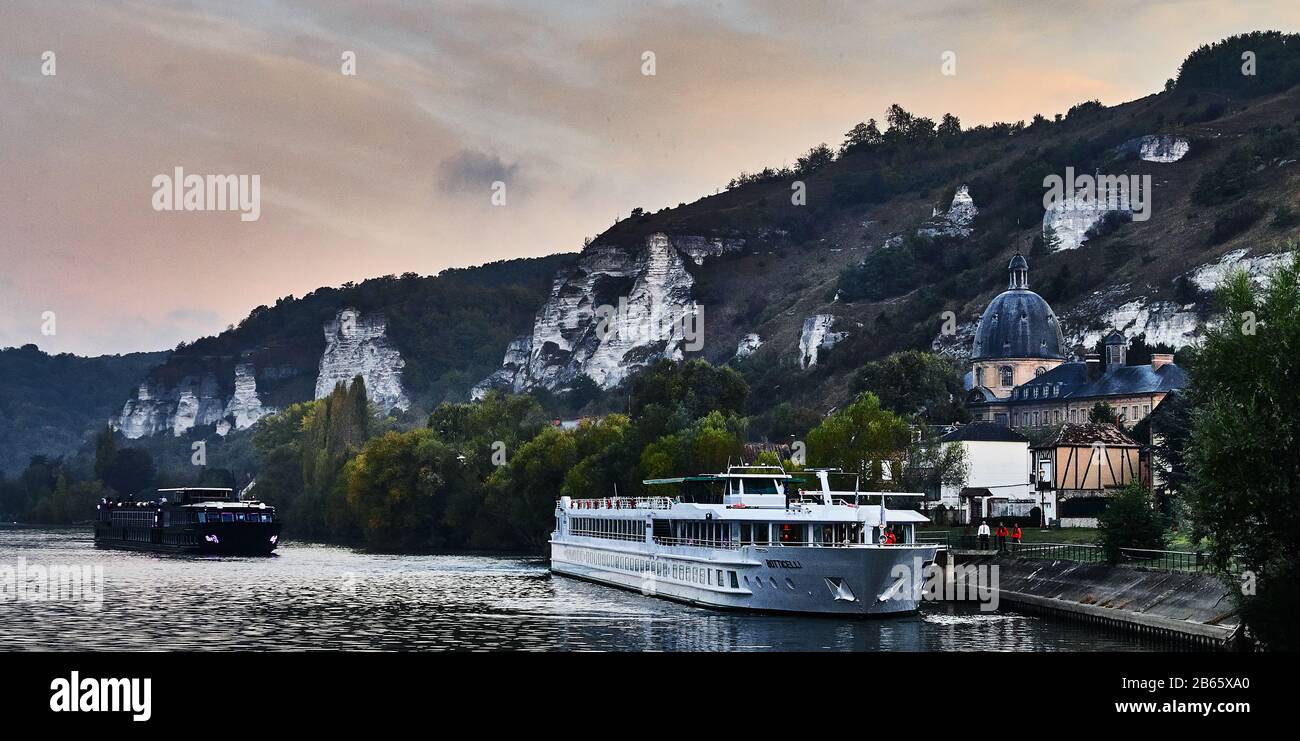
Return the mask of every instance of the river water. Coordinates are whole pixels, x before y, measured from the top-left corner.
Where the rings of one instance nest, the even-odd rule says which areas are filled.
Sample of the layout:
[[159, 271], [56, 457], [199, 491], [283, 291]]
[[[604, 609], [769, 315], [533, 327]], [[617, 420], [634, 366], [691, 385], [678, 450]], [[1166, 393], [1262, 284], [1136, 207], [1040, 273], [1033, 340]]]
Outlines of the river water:
[[[95, 550], [89, 529], [0, 529], [0, 650], [326, 650], [877, 651], [1096, 651], [1149, 650], [1141, 641], [1071, 623], [1008, 612], [985, 613], [963, 606], [926, 604], [916, 616], [862, 621], [721, 613], [550, 575], [545, 560], [482, 556], [392, 556], [361, 553], [346, 548], [286, 542], [272, 558], [212, 558]], [[55, 566], [85, 569], [92, 588], [54, 600], [32, 600], [31, 590]], [[20, 598], [16, 581], [25, 581], [29, 594]], [[102, 573], [102, 589], [94, 588], [97, 573]]]

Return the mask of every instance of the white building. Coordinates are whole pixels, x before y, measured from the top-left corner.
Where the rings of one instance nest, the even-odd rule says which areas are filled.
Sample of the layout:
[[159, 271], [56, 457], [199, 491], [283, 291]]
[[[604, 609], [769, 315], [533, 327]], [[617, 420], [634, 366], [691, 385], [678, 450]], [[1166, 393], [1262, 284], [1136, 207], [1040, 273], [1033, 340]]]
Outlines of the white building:
[[1043, 508], [1045, 504], [1030, 480], [1032, 461], [1027, 438], [1004, 425], [978, 422], [955, 429], [939, 439], [943, 445], [959, 445], [964, 448], [968, 469], [965, 486], [943, 485], [940, 495], [940, 503], [951, 512], [958, 513], [958, 522], [973, 523], [985, 518], [1010, 517], [1030, 517], [1034, 508]]

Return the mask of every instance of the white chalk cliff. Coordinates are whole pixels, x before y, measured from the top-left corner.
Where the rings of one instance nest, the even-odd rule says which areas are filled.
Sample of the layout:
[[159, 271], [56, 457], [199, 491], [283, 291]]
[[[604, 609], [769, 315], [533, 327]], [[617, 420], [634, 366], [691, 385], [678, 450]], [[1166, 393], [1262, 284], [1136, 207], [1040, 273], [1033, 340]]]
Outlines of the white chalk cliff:
[[215, 425], [219, 434], [225, 434], [231, 429], [245, 429], [273, 410], [264, 406], [257, 394], [255, 370], [251, 364], [239, 364], [235, 369], [233, 383], [234, 391], [228, 399], [224, 397], [216, 375], [209, 373], [198, 376], [185, 376], [176, 385], [168, 385], [149, 380], [139, 385], [134, 397], [126, 402], [121, 413], [110, 421], [110, 425], [131, 440], [166, 432], [180, 437], [196, 427]]
[[955, 193], [949, 208], [942, 212], [937, 208], [933, 209], [931, 219], [917, 231], [918, 236], [931, 237], [945, 236], [956, 237], [967, 237], [971, 235], [974, 221], [978, 213], [977, 209], [966, 185], [962, 185]]
[[834, 315], [824, 314], [818, 314], [806, 318], [803, 324], [799, 344], [799, 362], [801, 368], [812, 368], [818, 363], [819, 350], [831, 348], [847, 336], [847, 332], [836, 332], [832, 330], [835, 320]]
[[700, 237], [672, 237], [659, 232], [648, 237], [642, 249], [631, 250], [615, 245], [598, 244], [587, 247], [576, 264], [557, 273], [548, 300], [537, 313], [531, 335], [517, 337], [508, 345], [501, 368], [473, 388], [471, 398], [480, 398], [493, 388], [519, 393], [538, 387], [554, 390], [569, 388], [583, 374], [605, 389], [615, 386], [635, 371], [663, 358], [681, 359], [687, 349], [697, 350], [702, 338], [702, 309], [690, 298], [695, 279], [687, 269], [687, 260], [698, 265], [706, 258], [741, 249], [742, 240], [713, 240]]
[[405, 363], [387, 335], [386, 318], [382, 313], [363, 314], [356, 309], [349, 307], [340, 310], [334, 319], [324, 324], [326, 348], [321, 357], [315, 391], [315, 399], [327, 397], [338, 383], [348, 384], [359, 374], [364, 380], [369, 400], [384, 413], [397, 409], [407, 409], [411, 405], [401, 383], [401, 372]]
[[750, 356], [761, 347], [762, 343], [760, 336], [756, 333], [748, 333], [739, 340], [734, 358], [737, 360], [741, 360]]

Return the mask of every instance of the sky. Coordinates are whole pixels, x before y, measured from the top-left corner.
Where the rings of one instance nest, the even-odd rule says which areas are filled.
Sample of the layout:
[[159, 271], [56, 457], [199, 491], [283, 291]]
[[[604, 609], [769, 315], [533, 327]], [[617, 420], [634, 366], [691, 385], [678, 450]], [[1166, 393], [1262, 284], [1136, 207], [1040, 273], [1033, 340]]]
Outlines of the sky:
[[[837, 145], [856, 122], [882, 117], [891, 102], [935, 119], [951, 111], [967, 126], [1059, 113], [1086, 99], [1115, 105], [1159, 90], [1192, 48], [1237, 33], [1261, 29], [1300, 30], [1300, 3], [1289, 0], [1123, 2], [990, 0], [675, 2], [300, 0], [151, 2], [0, 0], [0, 347], [34, 343], [48, 351], [95, 355], [170, 348], [238, 322], [253, 307], [323, 286], [406, 272], [428, 273], [502, 259], [573, 251], [637, 206], [653, 211], [713, 193], [740, 171], [787, 164], [819, 141]], [[245, 220], [237, 210], [161, 210], [156, 177], [189, 174], [257, 176], [260, 198], [256, 220]], [[948, 51], [956, 73], [943, 74]]]

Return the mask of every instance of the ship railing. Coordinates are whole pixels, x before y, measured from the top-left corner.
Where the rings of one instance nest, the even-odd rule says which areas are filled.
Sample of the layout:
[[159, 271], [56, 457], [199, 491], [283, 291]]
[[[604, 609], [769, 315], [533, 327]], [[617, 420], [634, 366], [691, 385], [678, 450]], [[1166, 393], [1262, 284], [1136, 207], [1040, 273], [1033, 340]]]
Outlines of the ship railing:
[[685, 546], [705, 548], [738, 549], [747, 545], [778, 548], [785, 547], [862, 548], [868, 546], [892, 548], [910, 548], [932, 546], [937, 544], [924, 542], [883, 544], [879, 543], [866, 543], [851, 541], [828, 542], [814, 541], [793, 541], [762, 543], [743, 542], [732, 540], [719, 540], [696, 538], [655, 537], [654, 542], [659, 545], [670, 546]]
[[613, 533], [582, 529], [571, 528], [567, 533], [572, 536], [598, 538], [602, 540], [614, 540], [645, 543], [644, 535], [636, 534]]
[[615, 510], [638, 509], [663, 510], [671, 509], [675, 502], [675, 498], [659, 496], [661, 497], [617, 497], [593, 499], [578, 499], [570, 500], [569, 509], [574, 510]]
[[737, 549], [747, 544], [740, 541], [698, 538], [654, 537], [655, 544], [667, 546], [683, 546], [714, 549]]

